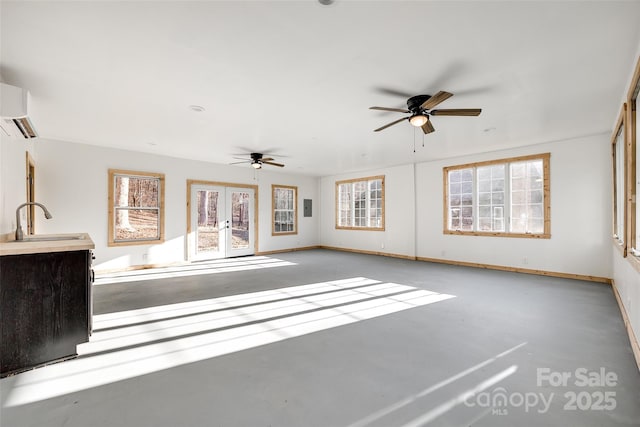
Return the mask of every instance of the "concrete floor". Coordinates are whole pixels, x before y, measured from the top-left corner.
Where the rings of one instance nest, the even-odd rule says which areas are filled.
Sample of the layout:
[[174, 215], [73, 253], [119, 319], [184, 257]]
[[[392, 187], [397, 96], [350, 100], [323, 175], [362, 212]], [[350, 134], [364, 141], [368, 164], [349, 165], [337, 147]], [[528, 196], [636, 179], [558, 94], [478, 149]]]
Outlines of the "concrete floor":
[[159, 270], [126, 277], [100, 278], [94, 287], [95, 332], [90, 343], [79, 347], [80, 357], [0, 380], [2, 409], [1, 426], [420, 426], [640, 426], [640, 377], [611, 287], [602, 284], [320, 250], [262, 256], [207, 263], [164, 273], [189, 275], [159, 278]]

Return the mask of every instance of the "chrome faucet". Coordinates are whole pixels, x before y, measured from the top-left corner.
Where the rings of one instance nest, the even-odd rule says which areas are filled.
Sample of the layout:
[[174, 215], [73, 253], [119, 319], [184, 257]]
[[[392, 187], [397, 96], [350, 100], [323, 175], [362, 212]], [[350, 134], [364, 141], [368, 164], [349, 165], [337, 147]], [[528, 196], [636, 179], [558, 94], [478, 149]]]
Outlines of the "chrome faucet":
[[53, 218], [51, 214], [45, 206], [40, 203], [34, 202], [29, 202], [21, 204], [17, 207], [16, 212], [16, 222], [17, 226], [15, 233], [15, 240], [24, 240], [24, 236], [21, 224], [19, 212], [21, 208], [25, 206], [32, 205], [36, 205], [42, 208], [44, 212], [45, 218], [49, 219]]

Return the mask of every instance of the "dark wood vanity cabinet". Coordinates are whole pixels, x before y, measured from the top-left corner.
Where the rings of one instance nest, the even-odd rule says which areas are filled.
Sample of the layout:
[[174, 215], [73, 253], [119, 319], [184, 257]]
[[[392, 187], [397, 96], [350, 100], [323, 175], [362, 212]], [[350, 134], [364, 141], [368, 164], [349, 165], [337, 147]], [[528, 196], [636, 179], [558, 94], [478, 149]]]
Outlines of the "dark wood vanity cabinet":
[[19, 255], [0, 256], [0, 319], [1, 337], [0, 346], [1, 370], [0, 375], [4, 376], [46, 363], [76, 355], [76, 345], [87, 341], [90, 333], [91, 293], [92, 276], [91, 263], [92, 252], [88, 250], [40, 253]]

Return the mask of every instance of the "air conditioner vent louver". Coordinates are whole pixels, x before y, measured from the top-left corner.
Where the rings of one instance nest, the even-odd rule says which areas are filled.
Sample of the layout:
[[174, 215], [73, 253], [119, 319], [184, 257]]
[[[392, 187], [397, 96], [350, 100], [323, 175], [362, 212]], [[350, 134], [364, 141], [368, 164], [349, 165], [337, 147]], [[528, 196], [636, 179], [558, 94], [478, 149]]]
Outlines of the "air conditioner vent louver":
[[22, 134], [22, 138], [29, 139], [37, 137], [36, 131], [34, 130], [30, 120], [26, 116], [18, 119], [3, 119], [7, 126], [2, 126], [2, 130], [4, 130], [7, 136], [16, 137], [20, 137]]

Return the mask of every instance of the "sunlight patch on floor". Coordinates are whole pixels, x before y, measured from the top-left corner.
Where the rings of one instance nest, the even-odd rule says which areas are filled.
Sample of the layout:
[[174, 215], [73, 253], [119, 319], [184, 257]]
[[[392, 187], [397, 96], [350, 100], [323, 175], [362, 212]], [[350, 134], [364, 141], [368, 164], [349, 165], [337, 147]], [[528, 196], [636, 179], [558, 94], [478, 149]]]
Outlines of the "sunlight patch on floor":
[[94, 333], [89, 342], [78, 347], [80, 358], [18, 374], [6, 402], [7, 407], [21, 405], [128, 379], [162, 370], [304, 335], [454, 298], [456, 296], [428, 291], [409, 286], [359, 277], [347, 279], [197, 301], [94, 316]]

